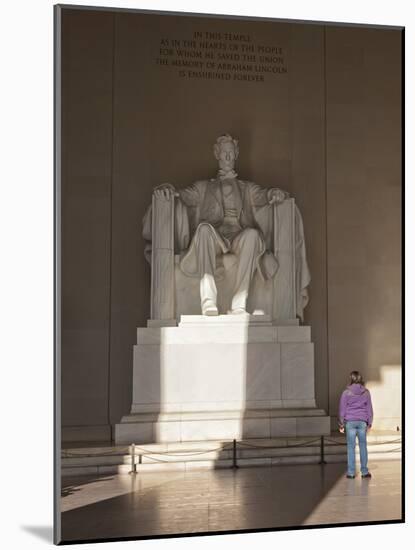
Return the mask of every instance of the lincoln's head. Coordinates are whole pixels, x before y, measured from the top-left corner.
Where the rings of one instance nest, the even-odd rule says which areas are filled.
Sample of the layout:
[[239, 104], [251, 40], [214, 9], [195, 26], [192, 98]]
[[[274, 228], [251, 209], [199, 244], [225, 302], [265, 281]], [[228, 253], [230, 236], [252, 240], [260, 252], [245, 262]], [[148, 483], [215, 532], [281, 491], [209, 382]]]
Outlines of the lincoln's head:
[[236, 160], [239, 154], [238, 142], [234, 139], [229, 134], [225, 134], [218, 137], [214, 146], [214, 153], [215, 157], [218, 161], [220, 169], [226, 172], [233, 170]]

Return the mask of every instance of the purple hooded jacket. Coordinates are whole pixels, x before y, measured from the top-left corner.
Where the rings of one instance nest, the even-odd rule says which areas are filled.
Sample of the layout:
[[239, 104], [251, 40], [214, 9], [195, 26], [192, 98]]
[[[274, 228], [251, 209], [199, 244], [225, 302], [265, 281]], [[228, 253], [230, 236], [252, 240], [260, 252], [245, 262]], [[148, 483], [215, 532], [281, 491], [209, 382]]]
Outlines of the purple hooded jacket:
[[339, 413], [339, 420], [341, 425], [343, 425], [345, 421], [349, 421], [358, 420], [367, 422], [368, 426], [371, 427], [373, 419], [373, 412], [370, 393], [362, 384], [350, 384], [343, 392], [340, 400]]

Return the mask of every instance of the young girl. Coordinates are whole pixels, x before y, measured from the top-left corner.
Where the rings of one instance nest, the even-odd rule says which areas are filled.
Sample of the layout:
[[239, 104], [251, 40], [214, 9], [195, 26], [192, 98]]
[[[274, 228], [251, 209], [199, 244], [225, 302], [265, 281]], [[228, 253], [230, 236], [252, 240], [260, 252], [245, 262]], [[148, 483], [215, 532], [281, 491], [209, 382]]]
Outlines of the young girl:
[[371, 478], [371, 474], [368, 470], [367, 465], [368, 458], [367, 451], [366, 433], [371, 429], [373, 418], [373, 412], [370, 393], [365, 387], [363, 379], [361, 375], [357, 370], [350, 373], [350, 384], [343, 392], [340, 400], [339, 413], [339, 429], [342, 434], [346, 428], [347, 450], [347, 478], [351, 479], [355, 478], [355, 453], [356, 435], [359, 442], [360, 462], [362, 478]]

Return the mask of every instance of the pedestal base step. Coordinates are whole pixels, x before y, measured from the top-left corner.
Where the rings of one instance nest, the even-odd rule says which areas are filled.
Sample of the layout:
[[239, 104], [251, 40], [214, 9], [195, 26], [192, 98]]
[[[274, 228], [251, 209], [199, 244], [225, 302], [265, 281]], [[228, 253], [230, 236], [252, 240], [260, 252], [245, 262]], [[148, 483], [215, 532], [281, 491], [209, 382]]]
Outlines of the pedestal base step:
[[[132, 456], [132, 446], [112, 445], [97, 446], [92, 443], [88, 446], [66, 448], [62, 452], [62, 476], [129, 474], [134, 468], [137, 473], [153, 472], [197, 470], [221, 468], [231, 468], [234, 464], [234, 456], [233, 441], [215, 441], [179, 442], [139, 445], [134, 447], [134, 462]], [[236, 463], [238, 467], [261, 466], [276, 466], [288, 464], [315, 464], [321, 461], [321, 437], [304, 437], [295, 438], [244, 439], [236, 442]], [[369, 461], [401, 459], [401, 435], [371, 432], [368, 436], [368, 445]], [[340, 462], [347, 463], [345, 437], [337, 433], [324, 437], [324, 459], [326, 463]], [[358, 458], [358, 449], [355, 454]]]
[[154, 443], [217, 440], [307, 436], [317, 436], [330, 434], [330, 417], [321, 409], [309, 408], [311, 409], [262, 409], [258, 410], [175, 413], [147, 413], [131, 414], [122, 418], [121, 423], [115, 425], [115, 440], [117, 444], [126, 443]]

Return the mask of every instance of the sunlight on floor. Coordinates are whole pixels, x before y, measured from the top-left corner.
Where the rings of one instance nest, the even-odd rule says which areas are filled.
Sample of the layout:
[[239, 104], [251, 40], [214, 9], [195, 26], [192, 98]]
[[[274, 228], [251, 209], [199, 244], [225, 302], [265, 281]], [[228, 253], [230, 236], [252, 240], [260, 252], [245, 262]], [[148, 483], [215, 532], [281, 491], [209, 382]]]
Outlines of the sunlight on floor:
[[70, 478], [63, 478], [62, 515], [63, 541], [83, 540], [104, 537], [148, 536], [165, 534], [287, 527], [292, 526], [395, 520], [401, 519], [401, 473], [400, 460], [369, 463], [373, 477], [370, 481], [359, 479], [349, 480], [345, 478], [345, 464], [262, 467], [201, 471], [173, 472]]

